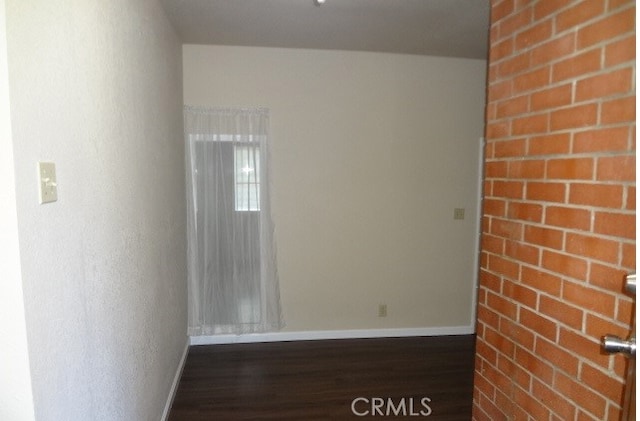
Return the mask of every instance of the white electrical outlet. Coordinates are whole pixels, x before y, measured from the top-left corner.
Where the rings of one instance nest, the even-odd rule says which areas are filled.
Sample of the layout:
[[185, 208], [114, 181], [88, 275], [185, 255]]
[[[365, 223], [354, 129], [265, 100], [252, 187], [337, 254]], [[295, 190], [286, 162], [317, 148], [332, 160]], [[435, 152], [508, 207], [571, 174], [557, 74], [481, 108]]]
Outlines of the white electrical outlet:
[[379, 304], [378, 313], [378, 317], [386, 317], [387, 315], [387, 305], [385, 304]]
[[465, 208], [454, 208], [454, 219], [457, 220], [464, 220], [465, 216]]
[[39, 196], [39, 203], [42, 204], [57, 201], [57, 183], [55, 165], [53, 162], [38, 162], [38, 174]]

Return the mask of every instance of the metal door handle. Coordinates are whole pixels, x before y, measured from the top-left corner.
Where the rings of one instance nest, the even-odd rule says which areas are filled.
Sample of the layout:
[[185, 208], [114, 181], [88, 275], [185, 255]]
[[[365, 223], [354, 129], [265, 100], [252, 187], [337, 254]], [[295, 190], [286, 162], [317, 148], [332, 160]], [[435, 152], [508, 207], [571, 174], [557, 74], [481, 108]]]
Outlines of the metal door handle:
[[635, 358], [636, 344], [635, 337], [631, 336], [626, 341], [617, 336], [613, 335], [606, 335], [602, 337], [601, 344], [604, 351], [611, 354], [617, 353], [621, 353], [628, 357]]
[[634, 271], [633, 273], [629, 273], [625, 278], [625, 287], [627, 292], [635, 296], [636, 292], [636, 274]]

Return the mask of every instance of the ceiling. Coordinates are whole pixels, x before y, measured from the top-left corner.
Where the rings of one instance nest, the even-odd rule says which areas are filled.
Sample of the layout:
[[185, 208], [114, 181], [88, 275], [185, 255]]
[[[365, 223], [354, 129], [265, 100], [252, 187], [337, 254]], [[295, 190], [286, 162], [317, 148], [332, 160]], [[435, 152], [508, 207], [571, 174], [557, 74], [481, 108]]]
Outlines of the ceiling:
[[327, 0], [322, 6], [316, 6], [312, 0], [160, 0], [184, 44], [204, 44], [315, 49], [350, 50], [486, 59], [487, 53], [489, 18], [489, 0]]

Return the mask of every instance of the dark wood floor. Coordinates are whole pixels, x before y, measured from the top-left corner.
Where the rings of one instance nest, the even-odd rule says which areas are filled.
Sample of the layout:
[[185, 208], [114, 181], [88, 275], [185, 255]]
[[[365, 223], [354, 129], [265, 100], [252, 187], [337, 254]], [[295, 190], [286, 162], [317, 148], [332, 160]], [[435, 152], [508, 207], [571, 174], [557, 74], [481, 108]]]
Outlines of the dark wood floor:
[[[472, 401], [474, 335], [460, 336], [309, 341], [203, 346], [191, 346], [169, 417], [169, 421], [228, 420], [325, 420], [375, 418], [426, 418], [436, 420], [471, 420]], [[352, 410], [363, 415], [357, 417]]]

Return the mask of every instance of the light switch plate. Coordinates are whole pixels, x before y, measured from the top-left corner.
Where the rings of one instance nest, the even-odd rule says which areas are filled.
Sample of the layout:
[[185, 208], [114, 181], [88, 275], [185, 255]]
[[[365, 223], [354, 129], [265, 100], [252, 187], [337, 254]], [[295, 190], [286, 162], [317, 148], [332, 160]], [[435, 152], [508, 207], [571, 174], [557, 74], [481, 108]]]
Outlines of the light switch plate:
[[38, 174], [39, 196], [39, 203], [42, 204], [57, 201], [57, 183], [55, 165], [53, 162], [38, 162]]

